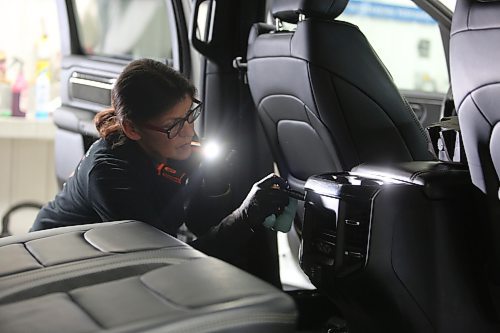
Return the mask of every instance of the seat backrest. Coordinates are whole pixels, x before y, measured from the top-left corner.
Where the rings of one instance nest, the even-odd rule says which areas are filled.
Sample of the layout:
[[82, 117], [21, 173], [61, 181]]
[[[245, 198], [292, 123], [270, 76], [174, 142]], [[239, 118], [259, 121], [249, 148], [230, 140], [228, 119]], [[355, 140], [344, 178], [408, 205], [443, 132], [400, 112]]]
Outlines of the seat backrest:
[[450, 70], [453, 93], [466, 155], [472, 180], [475, 186], [485, 193], [484, 197], [487, 203], [487, 218], [479, 218], [476, 222], [486, 245], [484, 257], [487, 262], [491, 299], [496, 305], [497, 315], [500, 319], [500, 202], [499, 198], [500, 178], [500, 68], [497, 63], [500, 58], [500, 1], [457, 0], [453, 18], [450, 41]]
[[497, 63], [500, 58], [500, 1], [492, 1], [458, 0], [453, 18], [450, 45], [450, 67], [453, 92], [456, 108], [458, 115], [465, 149], [473, 183], [484, 192], [498, 196], [500, 172], [500, 68]]
[[304, 181], [311, 175], [327, 172], [349, 170], [360, 163], [423, 160], [433, 159], [433, 155], [429, 152], [427, 135], [408, 104], [396, 88], [390, 75], [365, 37], [355, 25], [334, 20], [345, 8], [348, 0], [274, 0], [272, 14], [279, 22], [297, 23], [296, 31], [280, 31], [269, 25], [257, 24], [251, 28], [247, 57], [248, 65], [248, 80], [251, 92], [280, 173], [287, 178], [292, 187], [302, 187]]

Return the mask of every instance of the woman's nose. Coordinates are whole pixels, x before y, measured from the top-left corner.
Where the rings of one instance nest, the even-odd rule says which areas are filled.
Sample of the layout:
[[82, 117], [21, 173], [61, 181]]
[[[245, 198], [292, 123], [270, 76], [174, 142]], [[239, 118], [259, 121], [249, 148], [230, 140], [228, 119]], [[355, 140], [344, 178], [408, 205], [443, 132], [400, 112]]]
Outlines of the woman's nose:
[[180, 132], [180, 136], [185, 137], [193, 137], [195, 134], [194, 127], [194, 123], [190, 123], [186, 121], [187, 122], [184, 122], [183, 126]]

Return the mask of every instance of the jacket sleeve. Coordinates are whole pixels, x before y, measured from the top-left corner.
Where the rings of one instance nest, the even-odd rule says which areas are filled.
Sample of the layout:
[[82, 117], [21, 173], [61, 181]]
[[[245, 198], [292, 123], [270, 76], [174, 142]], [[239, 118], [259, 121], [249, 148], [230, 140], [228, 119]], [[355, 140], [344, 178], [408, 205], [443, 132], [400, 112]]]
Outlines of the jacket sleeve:
[[186, 223], [188, 227], [198, 238], [189, 244], [197, 249], [207, 254], [229, 262], [236, 262], [241, 256], [241, 252], [246, 244], [253, 234], [253, 230], [246, 222], [242, 220], [238, 214], [233, 213], [234, 208], [231, 201], [230, 188], [226, 192], [220, 195], [212, 196], [207, 195], [201, 186], [195, 190], [197, 191], [188, 202], [186, 212]]
[[237, 263], [242, 257], [242, 252], [245, 248], [245, 246], [252, 237], [254, 232], [250, 226], [244, 221], [239, 218], [237, 214], [231, 213], [219, 223], [208, 230], [205, 234], [201, 235], [195, 240], [189, 243], [190, 245], [208, 255], [213, 256], [231, 263]]
[[88, 197], [90, 198], [90, 205], [103, 221], [110, 221], [128, 219], [133, 219], [147, 223], [161, 230], [165, 231], [168, 224], [162, 217], [168, 216], [168, 212], [162, 212], [174, 208], [166, 204], [160, 213], [154, 206], [150, 198], [151, 194], [141, 180], [126, 161], [116, 160], [108, 160], [95, 165], [89, 173]]

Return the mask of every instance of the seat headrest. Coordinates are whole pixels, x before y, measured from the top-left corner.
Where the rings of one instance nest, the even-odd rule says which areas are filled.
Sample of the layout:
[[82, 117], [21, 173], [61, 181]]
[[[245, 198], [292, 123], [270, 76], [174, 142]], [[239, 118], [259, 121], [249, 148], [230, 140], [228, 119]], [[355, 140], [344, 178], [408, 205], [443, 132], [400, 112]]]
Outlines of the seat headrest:
[[311, 17], [329, 19], [334, 19], [342, 13], [348, 2], [348, 0], [274, 0], [272, 6], [272, 13], [273, 17], [285, 22], [294, 23], [298, 22], [299, 14], [303, 14], [307, 17]]

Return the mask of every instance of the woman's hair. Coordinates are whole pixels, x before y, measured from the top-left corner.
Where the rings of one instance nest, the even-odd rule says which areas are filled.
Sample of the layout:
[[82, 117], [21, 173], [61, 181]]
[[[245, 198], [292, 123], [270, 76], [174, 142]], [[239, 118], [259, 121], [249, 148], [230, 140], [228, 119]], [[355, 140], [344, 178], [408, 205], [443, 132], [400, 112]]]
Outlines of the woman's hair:
[[123, 119], [138, 123], [144, 122], [169, 110], [188, 96], [194, 98], [196, 91], [195, 87], [182, 75], [170, 67], [160, 62], [150, 59], [140, 59], [131, 62], [119, 76], [112, 91], [112, 107], [98, 113], [93, 120], [101, 138], [112, 141], [114, 146], [121, 144], [126, 140], [121, 125]]

